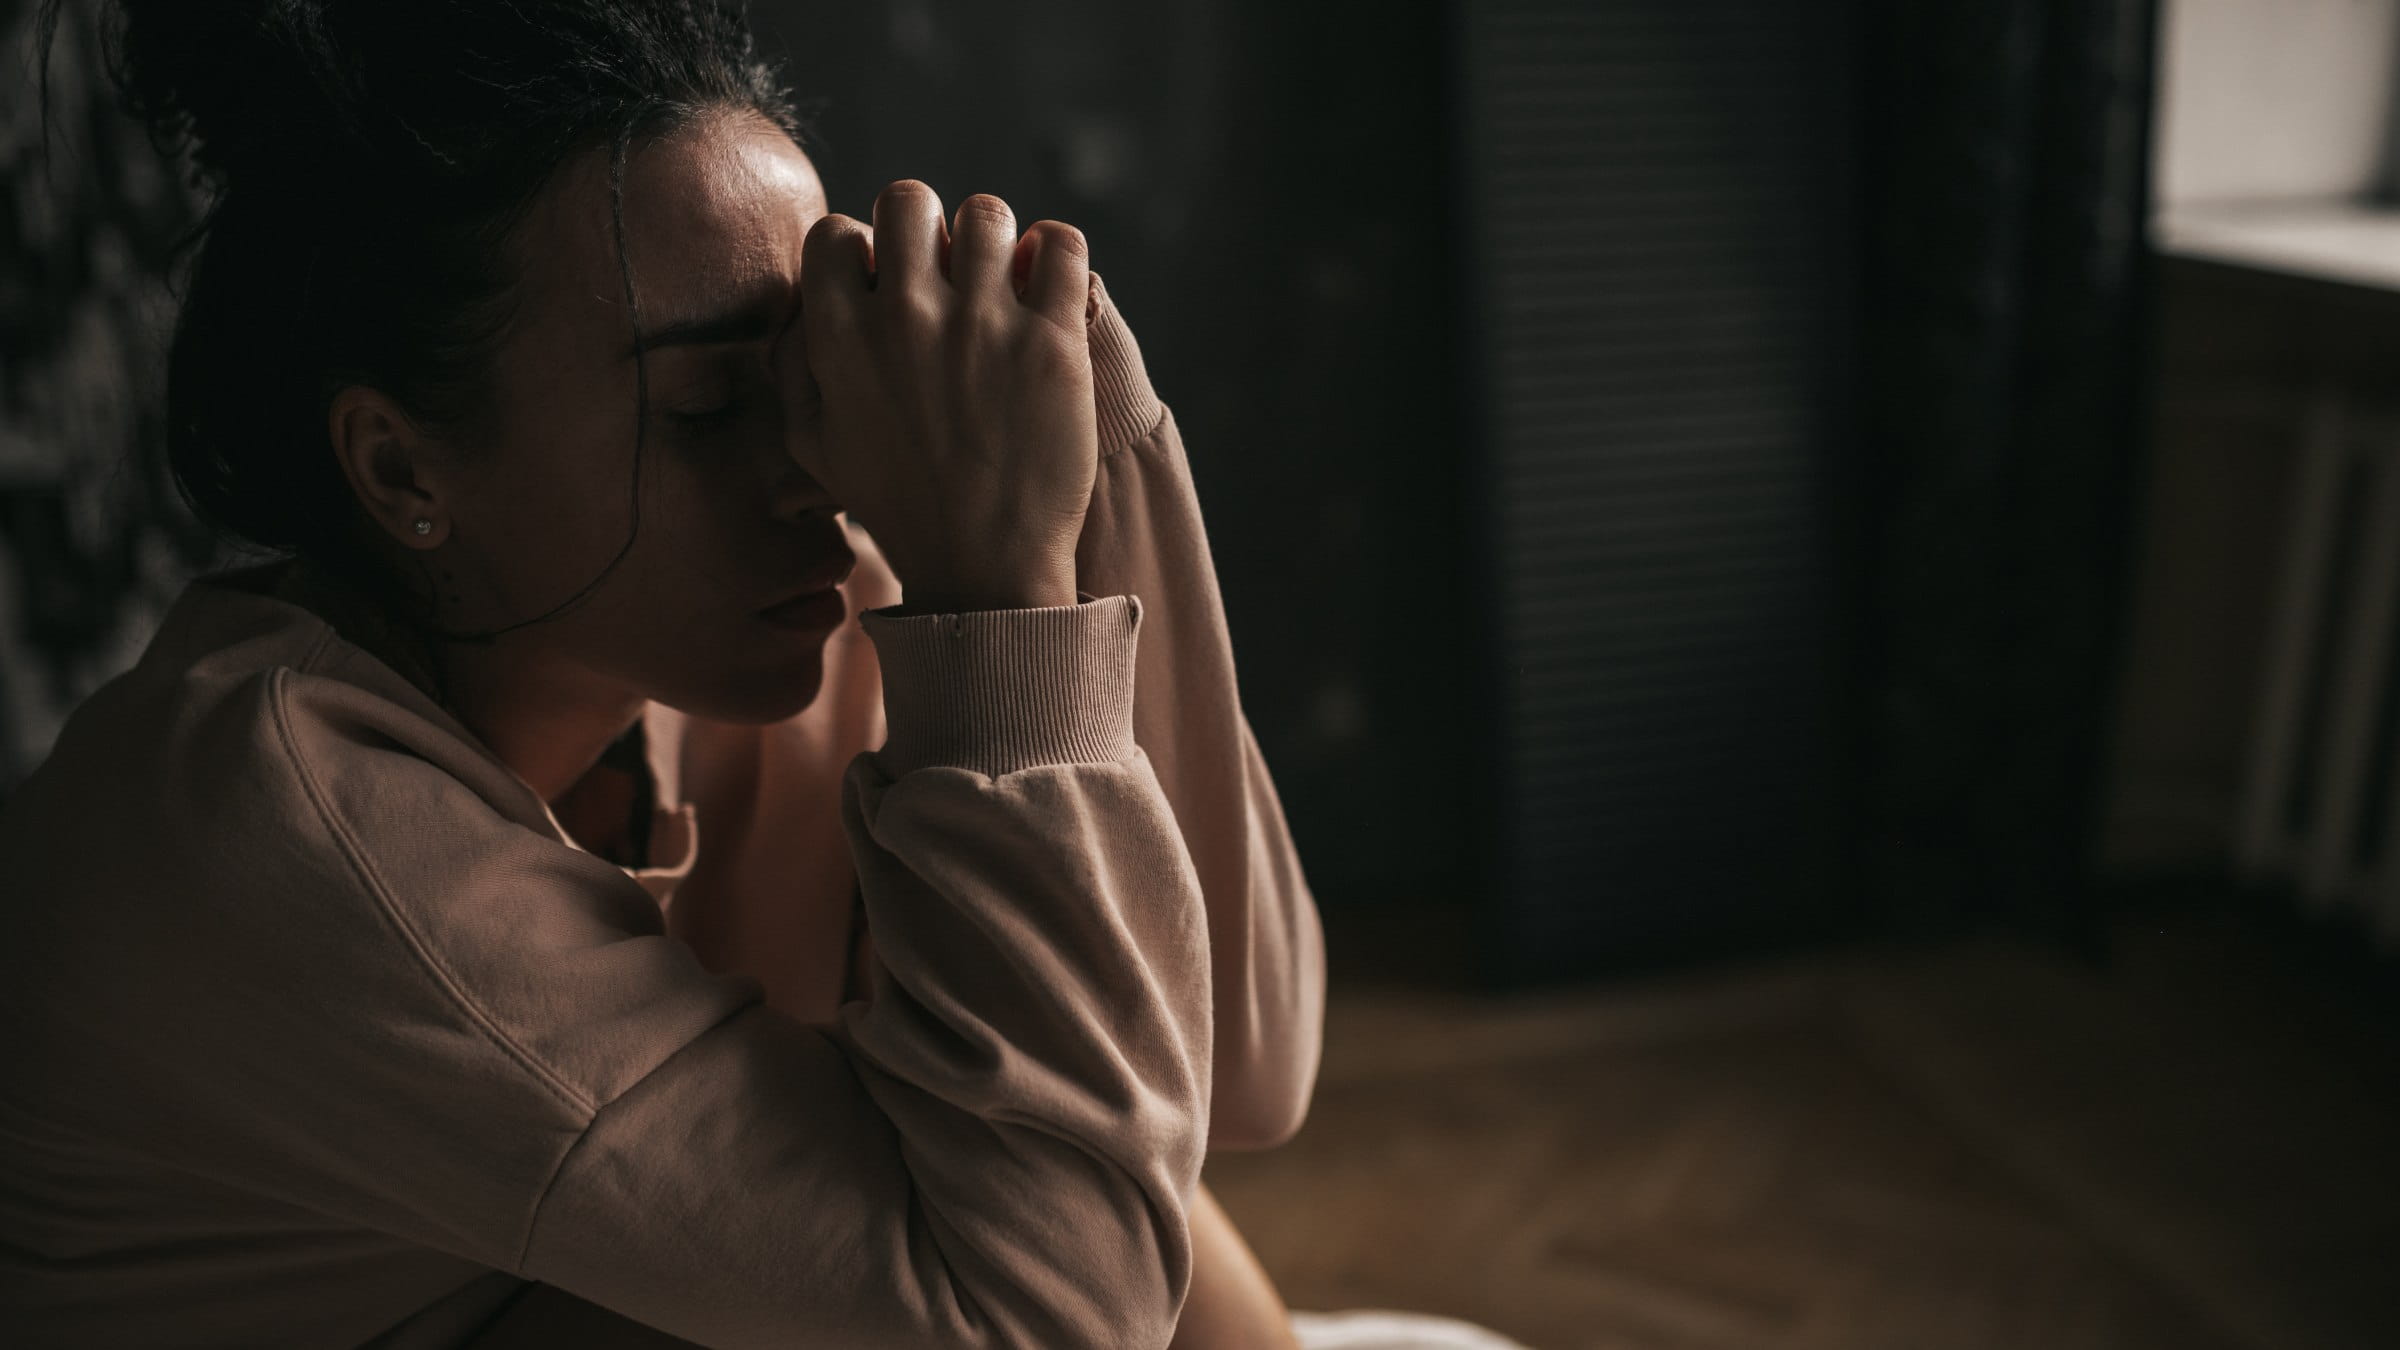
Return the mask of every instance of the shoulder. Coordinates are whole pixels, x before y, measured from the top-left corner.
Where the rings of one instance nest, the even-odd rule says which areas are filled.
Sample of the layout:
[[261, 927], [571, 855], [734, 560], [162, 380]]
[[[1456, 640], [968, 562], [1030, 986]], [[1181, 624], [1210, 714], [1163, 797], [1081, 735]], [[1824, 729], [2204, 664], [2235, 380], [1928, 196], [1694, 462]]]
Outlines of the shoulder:
[[257, 648], [245, 663], [211, 650], [173, 663], [149, 659], [81, 707], [41, 770], [0, 811], [0, 836], [15, 865], [12, 910], [29, 909], [26, 941], [0, 963], [41, 973], [22, 1012], [97, 1052], [159, 1065], [161, 1089], [193, 1064], [280, 1077], [303, 1066], [340, 1083], [362, 1053], [393, 1055], [391, 1090], [487, 1087], [497, 1100], [537, 1101], [553, 1119], [582, 1119], [696, 1034], [758, 997], [756, 984], [703, 971], [687, 946], [665, 935], [656, 902], [623, 871], [548, 834], [535, 795], [470, 738], [357, 671], [335, 638]]
[[[327, 932], [303, 885], [279, 900], [252, 900], [244, 923], [263, 944], [297, 933], [310, 948], [329, 940], [352, 946], [374, 967], [360, 978], [389, 978], [395, 1003], [412, 1001], [446, 1023], [465, 1048], [500, 1060], [580, 1113], [597, 1109], [705, 1029], [760, 998], [756, 982], [706, 971], [688, 945], [667, 933], [656, 900], [622, 869], [556, 838], [534, 793], [459, 728], [333, 675], [293, 669], [277, 678], [263, 700], [257, 781], [293, 822], [294, 880], [322, 884], [319, 900], [337, 897], [343, 931]], [[286, 938], [286, 959], [306, 959]]]
[[349, 852], [408, 836], [436, 821], [452, 824], [501, 813], [507, 773], [467, 739], [361, 671], [358, 653], [321, 624], [236, 624], [223, 615], [204, 633], [181, 605], [135, 666], [98, 689], [69, 716], [45, 759], [0, 811], [13, 856], [66, 889], [96, 891], [139, 874], [170, 878], [200, 904], [241, 878], [320, 881], [348, 870]]

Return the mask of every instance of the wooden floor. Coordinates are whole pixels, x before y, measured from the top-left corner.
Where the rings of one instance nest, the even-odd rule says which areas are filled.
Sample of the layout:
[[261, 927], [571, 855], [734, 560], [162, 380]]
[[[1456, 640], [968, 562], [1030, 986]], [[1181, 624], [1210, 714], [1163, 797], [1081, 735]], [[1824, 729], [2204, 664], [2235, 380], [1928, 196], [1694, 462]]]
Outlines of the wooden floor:
[[1324, 1067], [1308, 1123], [1282, 1150], [1212, 1158], [1206, 1176], [1295, 1308], [1391, 1307], [1464, 1316], [1546, 1350], [1665, 1347], [2119, 1350], [2400, 1347], [2400, 1043], [2367, 1006], [2267, 954], [2226, 920], [2136, 925], [2105, 971], [1995, 943], [1823, 954], [1577, 992], [1494, 1000], [1335, 970]]

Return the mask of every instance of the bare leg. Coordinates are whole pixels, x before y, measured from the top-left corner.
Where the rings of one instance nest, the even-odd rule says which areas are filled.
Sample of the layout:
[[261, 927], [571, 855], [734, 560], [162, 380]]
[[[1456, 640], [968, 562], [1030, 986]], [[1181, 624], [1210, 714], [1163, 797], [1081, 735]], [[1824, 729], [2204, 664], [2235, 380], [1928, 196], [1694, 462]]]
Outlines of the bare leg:
[[1193, 1275], [1183, 1312], [1169, 1350], [1299, 1350], [1285, 1303], [1260, 1262], [1203, 1182], [1196, 1188], [1189, 1221], [1194, 1251]]

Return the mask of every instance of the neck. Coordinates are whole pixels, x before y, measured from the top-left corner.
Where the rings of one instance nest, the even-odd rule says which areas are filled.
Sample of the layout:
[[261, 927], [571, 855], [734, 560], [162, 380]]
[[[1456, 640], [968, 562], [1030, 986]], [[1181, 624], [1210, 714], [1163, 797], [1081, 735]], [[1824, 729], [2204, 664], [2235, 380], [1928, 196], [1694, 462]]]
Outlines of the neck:
[[644, 701], [640, 696], [577, 671], [546, 668], [506, 649], [452, 644], [444, 652], [446, 688], [452, 712], [548, 803], [556, 804], [639, 718]]
[[346, 579], [305, 562], [296, 562], [280, 577], [276, 593], [325, 617], [348, 637], [387, 662], [455, 716], [547, 803], [556, 803], [640, 717], [643, 697], [505, 636], [495, 644], [440, 643], [430, 653], [421, 634], [394, 619], [381, 601]]

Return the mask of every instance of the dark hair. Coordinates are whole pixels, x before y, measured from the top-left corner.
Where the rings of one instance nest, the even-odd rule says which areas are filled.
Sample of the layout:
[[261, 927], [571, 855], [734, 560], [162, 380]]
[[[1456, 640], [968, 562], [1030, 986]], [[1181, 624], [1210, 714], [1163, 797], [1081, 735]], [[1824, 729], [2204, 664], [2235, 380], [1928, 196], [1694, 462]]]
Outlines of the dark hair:
[[[700, 0], [113, 0], [106, 40], [108, 74], [163, 153], [187, 154], [208, 196], [168, 361], [167, 456], [180, 493], [203, 520], [250, 546], [303, 557], [388, 599], [403, 599], [358, 545], [362, 513], [330, 449], [325, 422], [332, 394], [352, 383], [379, 388], [430, 428], [464, 430], [488, 409], [490, 358], [511, 317], [516, 279], [505, 247], [529, 203], [572, 154], [605, 148], [619, 261], [629, 302], [634, 292], [623, 254], [623, 168], [632, 139], [721, 110], [752, 110], [801, 141], [807, 132], [777, 74], [756, 56], [743, 6]], [[553, 616], [589, 593], [632, 545], [632, 533], [608, 567], [559, 607], [481, 637]], [[44, 84], [59, 0], [44, 0], [40, 21]], [[646, 376], [637, 360], [636, 484], [646, 412]], [[641, 337], [638, 305], [631, 312], [637, 356]]]

